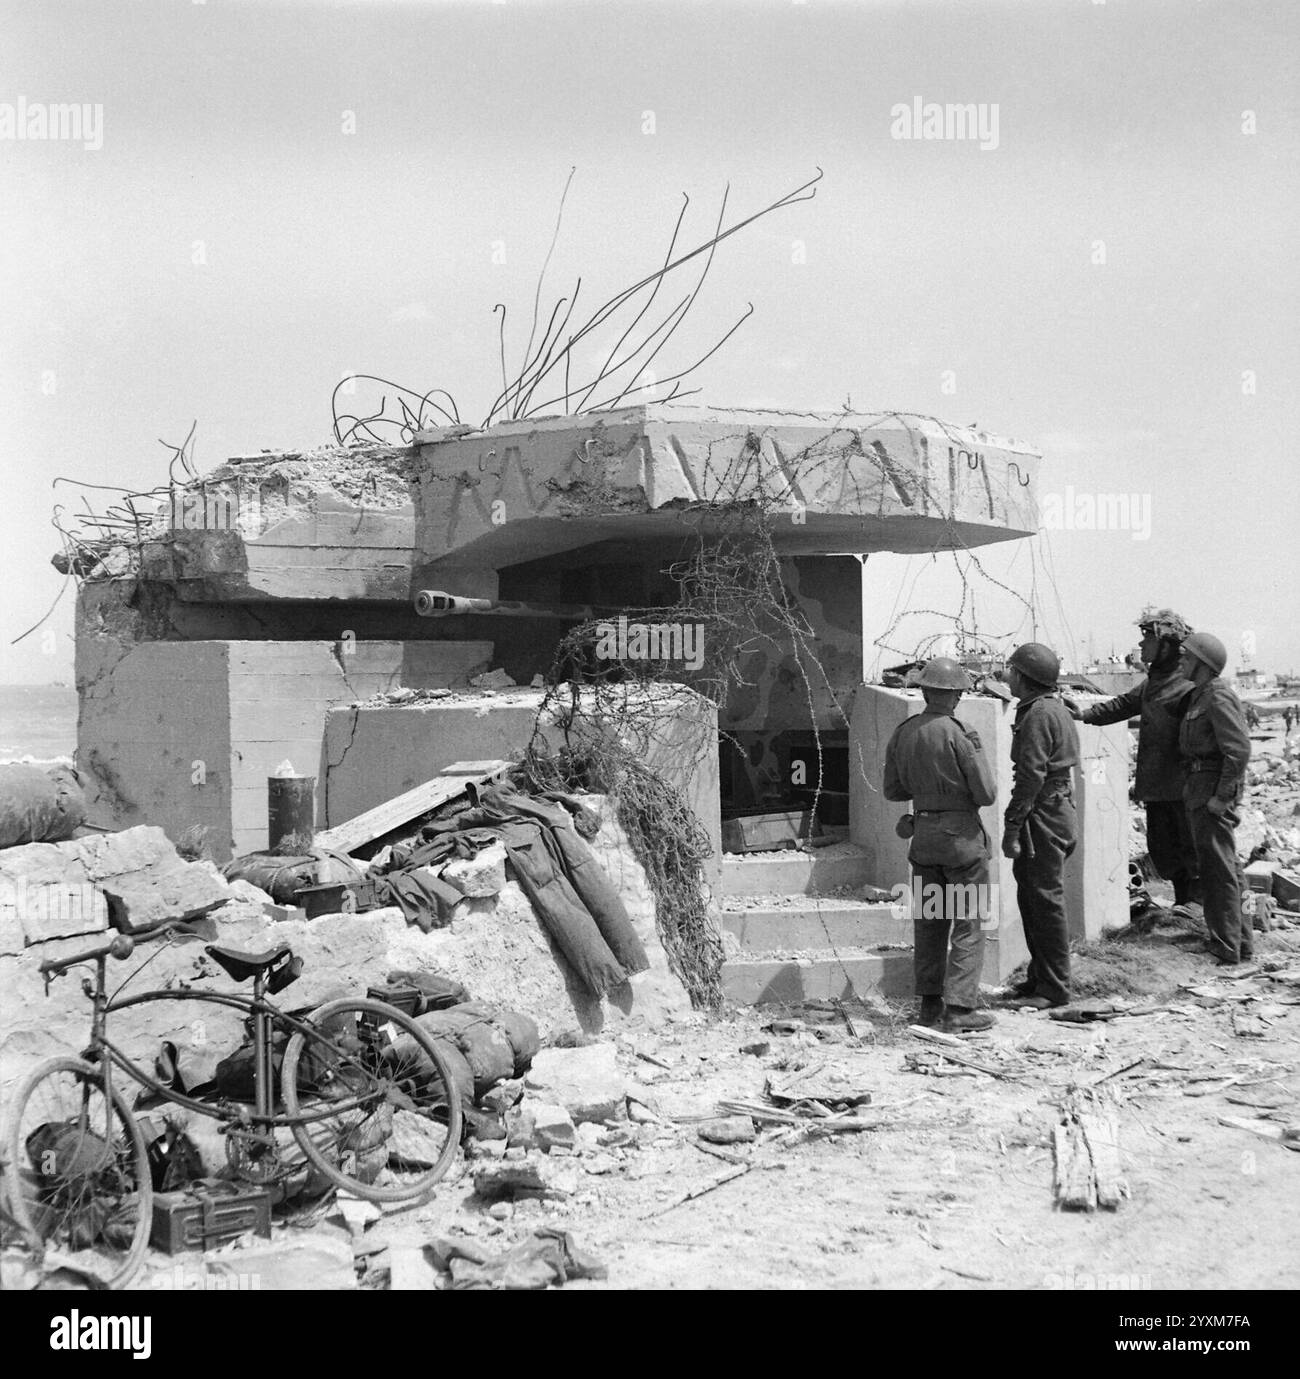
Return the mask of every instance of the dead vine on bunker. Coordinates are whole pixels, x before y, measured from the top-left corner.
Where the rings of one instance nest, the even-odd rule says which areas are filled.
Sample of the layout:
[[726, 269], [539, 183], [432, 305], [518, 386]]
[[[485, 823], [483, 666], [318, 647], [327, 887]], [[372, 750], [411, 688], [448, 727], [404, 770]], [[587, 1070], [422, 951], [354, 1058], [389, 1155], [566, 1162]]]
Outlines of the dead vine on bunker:
[[[652, 886], [658, 930], [671, 966], [699, 1006], [713, 1007], [721, 1002], [720, 969], [725, 954], [709, 909], [703, 866], [711, 851], [707, 836], [676, 782], [689, 780], [703, 768], [716, 769], [717, 738], [690, 729], [701, 698], [723, 714], [737, 692], [757, 690], [769, 654], [793, 668], [817, 750], [813, 809], [820, 797], [823, 774], [819, 711], [847, 720], [816, 652], [814, 631], [793, 594], [776, 540], [777, 524], [791, 521], [794, 480], [772, 479], [760, 463], [761, 438], [745, 433], [712, 442], [705, 480], [713, 498], [683, 515], [693, 530], [680, 559], [667, 571], [679, 592], [675, 603], [626, 610], [628, 623], [699, 629], [699, 665], [687, 672], [673, 659], [623, 661], [608, 656], [609, 620], [585, 622], [568, 633], [558, 647], [524, 767], [530, 778], [542, 788], [586, 788], [608, 795]], [[596, 508], [606, 500], [597, 482], [585, 495]], [[725, 466], [712, 459], [719, 445], [727, 451]]]

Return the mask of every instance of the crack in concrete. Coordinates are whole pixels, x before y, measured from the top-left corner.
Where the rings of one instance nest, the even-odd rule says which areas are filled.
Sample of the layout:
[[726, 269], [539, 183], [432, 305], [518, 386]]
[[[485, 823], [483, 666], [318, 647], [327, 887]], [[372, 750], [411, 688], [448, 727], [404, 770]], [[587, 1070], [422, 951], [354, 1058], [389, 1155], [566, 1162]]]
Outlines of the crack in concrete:
[[352, 720], [351, 733], [342, 753], [337, 761], [331, 761], [326, 757], [324, 772], [322, 808], [327, 827], [330, 821], [329, 806], [329, 790], [332, 770], [340, 768], [355, 740], [355, 735], [359, 724], [360, 706], [354, 705], [352, 709]]

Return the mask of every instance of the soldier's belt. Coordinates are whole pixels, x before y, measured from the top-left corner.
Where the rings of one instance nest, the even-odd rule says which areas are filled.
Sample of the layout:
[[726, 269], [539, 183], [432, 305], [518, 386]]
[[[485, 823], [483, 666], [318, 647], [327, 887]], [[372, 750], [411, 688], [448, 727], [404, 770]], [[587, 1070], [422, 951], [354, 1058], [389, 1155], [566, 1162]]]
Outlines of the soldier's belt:
[[1211, 759], [1191, 759], [1186, 764], [1187, 772], [1216, 771], [1221, 771], [1223, 767], [1223, 758]]

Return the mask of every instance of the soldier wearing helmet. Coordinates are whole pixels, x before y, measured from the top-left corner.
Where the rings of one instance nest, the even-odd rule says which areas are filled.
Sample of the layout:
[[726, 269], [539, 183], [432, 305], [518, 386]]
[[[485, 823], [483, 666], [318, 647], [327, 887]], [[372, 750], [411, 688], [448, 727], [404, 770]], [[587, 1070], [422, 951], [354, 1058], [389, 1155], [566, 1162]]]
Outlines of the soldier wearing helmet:
[[971, 679], [956, 661], [940, 657], [927, 662], [918, 681], [925, 699], [925, 711], [900, 723], [885, 748], [884, 794], [888, 800], [913, 802], [910, 830], [909, 856], [914, 880], [915, 986], [920, 999], [919, 1022], [953, 1031], [985, 1029], [994, 1023], [993, 1016], [977, 1010], [983, 958], [983, 920], [987, 914], [990, 844], [979, 818], [979, 808], [996, 802], [996, 784], [978, 737], [955, 717], [956, 706]]
[[1252, 924], [1242, 916], [1243, 876], [1237, 859], [1235, 831], [1251, 745], [1241, 704], [1231, 685], [1220, 676], [1227, 662], [1227, 650], [1219, 639], [1207, 633], [1191, 633], [1183, 643], [1179, 669], [1194, 685], [1182, 722], [1178, 744], [1186, 769], [1184, 803], [1198, 861], [1206, 924], [1210, 934], [1207, 950], [1220, 964], [1234, 964], [1253, 955]]
[[1012, 731], [1013, 792], [1005, 813], [1002, 853], [1012, 860], [1020, 912], [1030, 958], [1026, 979], [1012, 992], [1017, 1004], [1043, 1009], [1069, 1003], [1069, 943], [1064, 890], [1064, 867], [1078, 840], [1072, 774], [1080, 759], [1078, 736], [1073, 720], [1058, 694], [1059, 659], [1051, 649], [1035, 642], [1019, 646], [1009, 658], [1007, 676], [1012, 694], [1019, 700]]
[[1194, 686], [1179, 670], [1180, 647], [1193, 630], [1176, 611], [1146, 607], [1136, 621], [1142, 633], [1140, 656], [1147, 669], [1147, 676], [1123, 694], [1080, 711], [1070, 700], [1065, 703], [1080, 722], [1102, 726], [1140, 718], [1135, 768], [1134, 798], [1145, 806], [1149, 855], [1156, 872], [1173, 884], [1175, 905], [1185, 907], [1198, 900], [1196, 851], [1183, 802], [1183, 771], [1178, 742], [1180, 725]]

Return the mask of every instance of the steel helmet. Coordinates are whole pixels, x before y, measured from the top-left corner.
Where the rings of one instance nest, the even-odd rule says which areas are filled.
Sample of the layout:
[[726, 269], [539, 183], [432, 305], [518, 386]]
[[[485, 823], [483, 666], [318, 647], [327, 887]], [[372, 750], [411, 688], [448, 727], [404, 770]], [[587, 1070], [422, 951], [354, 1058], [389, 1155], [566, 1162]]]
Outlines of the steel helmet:
[[1211, 668], [1216, 676], [1222, 673], [1227, 663], [1227, 650], [1223, 643], [1215, 636], [1201, 631], [1188, 636], [1182, 644], [1182, 650], [1189, 653]]
[[1180, 615], [1168, 608], [1157, 609], [1150, 605], [1144, 608], [1136, 622], [1140, 629], [1151, 629], [1157, 636], [1173, 638], [1182, 641], [1191, 634], [1193, 629]]
[[946, 657], [936, 657], [926, 662], [917, 683], [923, 688], [964, 691], [970, 689], [971, 681], [967, 672], [953, 659]]
[[1014, 667], [1031, 680], [1048, 687], [1054, 687], [1058, 679], [1060, 667], [1059, 657], [1045, 645], [1031, 642], [1018, 647], [1008, 659], [1007, 666]]

